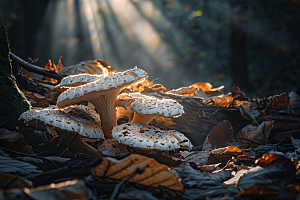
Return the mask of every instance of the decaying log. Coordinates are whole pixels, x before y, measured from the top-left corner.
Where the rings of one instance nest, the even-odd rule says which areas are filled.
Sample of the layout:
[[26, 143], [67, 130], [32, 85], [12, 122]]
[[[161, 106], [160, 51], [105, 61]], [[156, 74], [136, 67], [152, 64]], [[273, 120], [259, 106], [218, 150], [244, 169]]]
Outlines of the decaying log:
[[159, 98], [164, 98], [173, 99], [179, 102], [184, 108], [184, 114], [177, 118], [170, 118], [158, 117], [149, 124], [162, 129], [174, 129], [179, 131], [185, 134], [192, 142], [194, 146], [202, 147], [204, 141], [207, 135], [213, 128], [216, 125], [224, 120], [230, 121], [233, 127], [234, 134], [237, 134], [241, 129], [243, 127], [251, 123], [253, 120], [241, 112], [240, 108], [232, 107], [234, 108], [222, 108], [214, 106], [209, 106], [203, 103], [202, 99], [194, 97], [188, 96], [182, 96], [176, 95], [166, 94], [155, 92], [149, 92], [145, 95], [150, 95]]
[[[273, 121], [273, 127], [271, 132], [270, 137], [272, 137], [278, 133], [286, 132], [290, 131], [299, 130], [300, 128], [300, 117], [295, 117], [291, 115], [285, 114], [280, 114], [270, 113], [268, 114], [262, 114], [256, 118], [257, 122], [260, 123], [263, 121]], [[299, 136], [296, 138], [300, 138], [300, 136]]]

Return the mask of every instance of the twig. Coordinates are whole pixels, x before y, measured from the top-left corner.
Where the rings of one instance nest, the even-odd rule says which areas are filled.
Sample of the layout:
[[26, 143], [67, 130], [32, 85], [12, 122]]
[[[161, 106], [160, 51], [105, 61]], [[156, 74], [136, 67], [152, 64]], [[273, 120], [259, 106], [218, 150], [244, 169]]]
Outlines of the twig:
[[65, 77], [64, 75], [57, 73], [49, 69], [45, 69], [35, 65], [28, 63], [17, 56], [11, 52], [10, 51], [10, 56], [13, 61], [17, 62], [20, 66], [29, 71], [32, 72], [48, 77], [58, 80], [60, 82], [63, 77]]
[[144, 171], [144, 169], [140, 168], [136, 168], [135, 172], [134, 172], [118, 183], [115, 188], [113, 192], [110, 197], [110, 200], [114, 200], [119, 191], [120, 187], [128, 180], [130, 179], [137, 174], [142, 174]]
[[63, 153], [60, 153], [59, 157], [65, 153], [67, 149], [69, 152], [69, 148], [70, 146], [79, 134], [78, 132], [70, 142], [66, 148], [61, 152]]
[[99, 159], [94, 161], [90, 164], [85, 164], [84, 162], [79, 164], [71, 164], [62, 168], [61, 168], [37, 174], [34, 174], [23, 177], [33, 182], [34, 186], [38, 186], [42, 185], [47, 184], [59, 178], [65, 178], [76, 177], [87, 176], [91, 174], [91, 170], [102, 163], [103, 159], [101, 158]]

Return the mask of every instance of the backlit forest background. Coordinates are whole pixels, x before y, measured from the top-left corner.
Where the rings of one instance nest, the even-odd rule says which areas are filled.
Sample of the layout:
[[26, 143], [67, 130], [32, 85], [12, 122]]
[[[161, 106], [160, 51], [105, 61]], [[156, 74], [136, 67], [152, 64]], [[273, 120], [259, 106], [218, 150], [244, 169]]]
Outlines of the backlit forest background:
[[7, 28], [11, 51], [27, 61], [29, 56], [32, 60], [38, 59], [35, 64], [43, 67], [50, 58], [56, 63], [61, 55], [63, 66], [73, 65], [85, 60], [103, 59], [118, 71], [129, 69], [136, 65], [149, 73], [149, 79], [162, 78], [159, 82], [169, 89], [187, 86], [199, 81], [212, 83], [214, 87], [225, 85], [224, 92], [229, 92], [233, 84], [238, 85], [243, 91], [259, 97], [281, 93], [287, 91], [300, 92], [300, 0], [151, 0], [12, 0], [0, 0], [0, 10], [4, 24]]

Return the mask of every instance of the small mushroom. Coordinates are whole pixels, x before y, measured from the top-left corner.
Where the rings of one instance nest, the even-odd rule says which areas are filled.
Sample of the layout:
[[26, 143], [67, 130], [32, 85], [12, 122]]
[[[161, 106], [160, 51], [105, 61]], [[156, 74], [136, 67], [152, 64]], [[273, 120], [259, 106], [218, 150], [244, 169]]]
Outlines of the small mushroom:
[[141, 149], [150, 150], [156, 150], [161, 151], [168, 150], [166, 151], [182, 148], [189, 149], [193, 146], [188, 138], [179, 132], [174, 130], [168, 131], [164, 131], [148, 125], [135, 123], [125, 123], [120, 125], [113, 128], [112, 133], [113, 138], [117, 140], [120, 143]]
[[146, 72], [142, 70], [135, 67], [134, 69], [130, 69], [124, 72], [111, 73], [98, 80], [82, 85], [75, 87], [69, 89], [60, 94], [57, 101], [57, 106], [61, 108], [83, 101], [87, 101], [93, 104], [100, 115], [101, 121], [101, 125], [106, 139], [112, 138], [111, 133], [112, 128], [117, 125], [116, 115], [115, 108], [115, 102], [118, 95], [120, 91], [124, 88], [137, 81], [144, 80], [147, 76]]
[[161, 100], [151, 96], [143, 95], [139, 93], [129, 93], [131, 94], [126, 94], [134, 99], [134, 101], [131, 106], [131, 110], [134, 111], [133, 117], [131, 121], [129, 122], [136, 123], [140, 123], [147, 124], [151, 122], [155, 117], [159, 116], [170, 117], [174, 117], [181, 116], [183, 113], [183, 108], [180, 103], [174, 100], [170, 99], [161, 99]]
[[92, 155], [98, 157], [103, 157], [101, 153], [96, 149], [91, 146], [82, 140], [82, 136], [90, 138], [103, 138], [103, 133], [100, 124], [100, 118], [98, 114], [87, 106], [80, 105], [76, 105], [60, 109], [56, 107], [52, 107], [39, 110], [30, 110], [22, 114], [18, 119], [28, 125], [34, 126], [39, 125], [45, 125], [50, 134], [54, 137], [57, 133], [64, 143], [69, 146], [71, 151], [74, 153], [83, 153]]
[[70, 88], [70, 87], [74, 87], [88, 83], [99, 79], [103, 78], [103, 75], [99, 75], [83, 74], [79, 74], [75, 75], [70, 75], [66, 77], [63, 78], [61, 82], [52, 89], [52, 91], [57, 92], [62, 92]]
[[44, 125], [53, 127], [55, 129], [59, 129], [70, 132], [78, 133], [83, 136], [91, 138], [103, 138], [103, 132], [100, 125], [101, 124], [99, 115], [94, 111], [89, 108], [89, 107], [81, 105], [75, 105], [61, 109], [53, 107], [37, 110], [30, 110], [22, 114], [18, 119], [22, 121], [26, 124], [31, 125]]

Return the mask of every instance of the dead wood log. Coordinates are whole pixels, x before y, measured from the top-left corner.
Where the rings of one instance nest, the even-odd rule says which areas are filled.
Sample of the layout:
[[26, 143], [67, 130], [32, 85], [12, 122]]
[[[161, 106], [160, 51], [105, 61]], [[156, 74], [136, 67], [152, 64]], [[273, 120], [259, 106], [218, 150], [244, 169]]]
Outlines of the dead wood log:
[[230, 121], [232, 125], [234, 134], [237, 134], [241, 129], [243, 127], [253, 122], [253, 120], [241, 112], [240, 108], [235, 107], [231, 108], [222, 108], [214, 106], [208, 106], [199, 98], [188, 96], [182, 96], [176, 95], [166, 94], [155, 92], [147, 92], [146, 95], [154, 96], [161, 99], [164, 98], [173, 99], [179, 102], [184, 108], [184, 114], [177, 118], [171, 118], [157, 117], [149, 124], [162, 129], [174, 129], [179, 131], [185, 134], [192, 142], [194, 146], [202, 147], [204, 141], [209, 132], [213, 129], [214, 126], [223, 121], [226, 120]]

